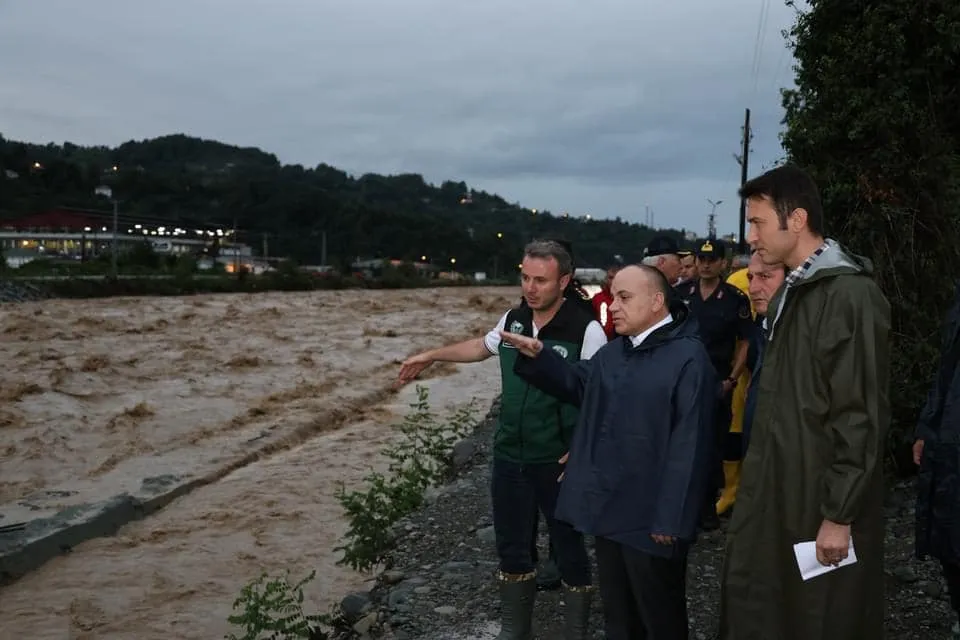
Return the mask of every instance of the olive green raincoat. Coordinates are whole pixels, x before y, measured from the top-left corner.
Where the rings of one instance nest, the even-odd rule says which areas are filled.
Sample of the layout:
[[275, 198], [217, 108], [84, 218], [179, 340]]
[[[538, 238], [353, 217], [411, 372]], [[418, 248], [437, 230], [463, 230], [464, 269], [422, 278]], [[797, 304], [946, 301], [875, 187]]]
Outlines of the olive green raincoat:
[[[889, 305], [873, 278], [870, 262], [850, 255], [833, 241], [792, 288], [781, 287], [770, 304], [767, 344], [760, 376], [753, 433], [743, 465], [738, 498], [728, 532], [722, 592], [720, 636], [723, 640], [881, 640], [883, 636], [884, 598], [883, 547], [884, 531], [882, 463], [889, 418]], [[852, 538], [858, 562], [803, 582], [792, 545], [815, 540], [823, 519], [852, 526]]]

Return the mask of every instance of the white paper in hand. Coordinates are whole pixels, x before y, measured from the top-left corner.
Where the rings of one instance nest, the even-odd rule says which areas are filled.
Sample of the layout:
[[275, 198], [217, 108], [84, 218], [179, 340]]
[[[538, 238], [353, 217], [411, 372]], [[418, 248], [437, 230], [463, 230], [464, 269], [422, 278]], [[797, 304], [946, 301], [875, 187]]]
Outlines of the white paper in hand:
[[798, 543], [794, 545], [794, 551], [798, 566], [803, 580], [806, 581], [810, 579], [848, 565], [856, 563], [857, 559], [852, 539], [851, 539], [848, 556], [836, 566], [831, 565], [827, 566], [822, 565], [817, 558], [816, 553], [816, 541]]

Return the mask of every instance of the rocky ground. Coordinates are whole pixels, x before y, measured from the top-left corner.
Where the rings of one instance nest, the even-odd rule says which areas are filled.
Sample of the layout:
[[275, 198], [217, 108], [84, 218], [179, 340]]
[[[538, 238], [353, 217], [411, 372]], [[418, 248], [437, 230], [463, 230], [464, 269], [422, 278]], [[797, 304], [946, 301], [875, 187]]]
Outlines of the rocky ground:
[[[450, 485], [434, 493], [425, 508], [399, 525], [400, 540], [377, 587], [370, 594], [353, 594], [344, 600], [343, 609], [363, 636], [397, 640], [482, 640], [496, 637], [499, 607], [493, 577], [496, 565], [488, 487], [492, 420], [485, 421], [470, 442], [458, 446], [459, 475]], [[886, 640], [947, 639], [953, 619], [935, 563], [917, 561], [913, 555], [913, 505], [912, 484], [904, 481], [891, 489], [887, 505], [888, 525], [886, 551], [887, 586]], [[688, 596], [693, 639], [708, 640], [715, 633], [724, 535], [721, 531], [700, 538], [689, 560]], [[536, 639], [562, 638], [559, 592], [540, 593], [536, 611]], [[601, 612], [597, 601], [594, 607], [594, 638], [603, 638]]]

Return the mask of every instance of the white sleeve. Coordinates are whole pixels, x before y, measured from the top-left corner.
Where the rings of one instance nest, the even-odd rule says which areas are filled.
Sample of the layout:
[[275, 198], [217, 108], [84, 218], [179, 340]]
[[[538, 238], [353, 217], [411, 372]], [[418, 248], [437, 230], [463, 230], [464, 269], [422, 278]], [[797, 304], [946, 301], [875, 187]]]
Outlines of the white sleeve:
[[500, 331], [504, 330], [507, 316], [509, 312], [506, 312], [500, 319], [495, 328], [487, 333], [484, 338], [484, 344], [489, 352], [494, 355], [498, 355], [500, 342], [501, 342]]
[[607, 336], [599, 322], [595, 321], [591, 321], [588, 325], [584, 333], [584, 337], [581, 350], [581, 360], [585, 360], [589, 359], [602, 347], [608, 342]]

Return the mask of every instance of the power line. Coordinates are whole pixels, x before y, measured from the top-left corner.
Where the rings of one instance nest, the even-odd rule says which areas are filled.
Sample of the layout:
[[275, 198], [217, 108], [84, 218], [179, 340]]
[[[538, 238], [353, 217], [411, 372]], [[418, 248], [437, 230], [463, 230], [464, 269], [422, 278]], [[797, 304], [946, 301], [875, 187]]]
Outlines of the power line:
[[762, 66], [763, 50], [765, 42], [766, 32], [766, 28], [769, 16], [770, 4], [770, 0], [761, 0], [760, 12], [757, 31], [755, 41], [751, 73], [753, 84], [753, 91], [755, 96], [758, 88], [760, 70]]

